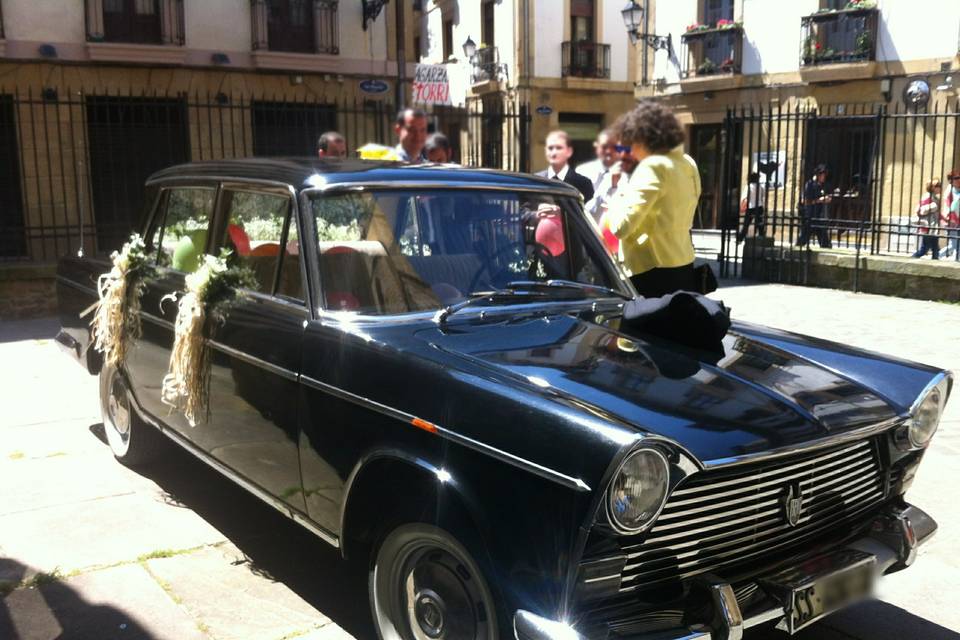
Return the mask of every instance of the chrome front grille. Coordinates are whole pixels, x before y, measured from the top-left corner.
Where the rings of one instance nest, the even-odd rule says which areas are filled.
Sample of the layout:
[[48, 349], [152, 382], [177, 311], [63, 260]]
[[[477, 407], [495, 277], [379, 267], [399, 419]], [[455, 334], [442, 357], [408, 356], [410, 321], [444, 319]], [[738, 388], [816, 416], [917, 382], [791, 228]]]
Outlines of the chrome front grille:
[[[622, 545], [628, 559], [623, 569], [620, 592], [631, 592], [656, 584], [690, 577], [763, 556], [772, 556], [779, 550], [800, 544], [830, 530], [841, 530], [884, 499], [885, 484], [874, 441], [862, 441], [839, 448], [727, 471], [720, 469], [696, 474], [680, 485], [672, 494], [653, 528], [639, 541]], [[793, 523], [789, 522], [787, 502], [794, 499]]]

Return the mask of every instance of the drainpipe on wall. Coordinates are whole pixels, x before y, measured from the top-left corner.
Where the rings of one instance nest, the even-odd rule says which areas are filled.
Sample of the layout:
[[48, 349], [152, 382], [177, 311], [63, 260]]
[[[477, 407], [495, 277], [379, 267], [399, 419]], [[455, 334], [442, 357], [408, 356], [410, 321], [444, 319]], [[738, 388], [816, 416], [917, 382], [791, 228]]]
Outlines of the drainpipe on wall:
[[397, 53], [397, 66], [398, 70], [396, 92], [396, 104], [398, 110], [405, 108], [405, 84], [406, 80], [405, 71], [405, 43], [404, 10], [405, 2], [399, 0], [394, 3], [396, 7], [396, 31]]

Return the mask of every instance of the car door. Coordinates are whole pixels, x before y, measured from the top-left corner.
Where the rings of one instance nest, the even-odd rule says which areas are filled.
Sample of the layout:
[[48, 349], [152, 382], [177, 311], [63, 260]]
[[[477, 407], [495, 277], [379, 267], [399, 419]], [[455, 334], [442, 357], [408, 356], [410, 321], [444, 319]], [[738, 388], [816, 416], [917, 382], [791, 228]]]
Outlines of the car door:
[[146, 234], [146, 239], [156, 267], [156, 276], [145, 280], [141, 301], [142, 335], [134, 341], [127, 355], [126, 370], [134, 394], [139, 405], [151, 415], [190, 440], [195, 432], [180, 413], [172, 412], [161, 400], [162, 381], [167, 372], [174, 338], [173, 327], [177, 311], [177, 304], [167, 296], [184, 291], [184, 277], [198, 268], [202, 256], [207, 250], [218, 185], [212, 182], [163, 187]]
[[240, 184], [224, 184], [218, 197], [215, 250], [228, 249], [228, 264], [251, 270], [256, 285], [243, 291], [210, 330], [211, 366], [208, 420], [194, 427], [193, 440], [210, 455], [250, 481], [299, 510], [304, 511], [298, 451], [297, 397], [303, 329], [308, 316], [295, 203], [290, 190]]

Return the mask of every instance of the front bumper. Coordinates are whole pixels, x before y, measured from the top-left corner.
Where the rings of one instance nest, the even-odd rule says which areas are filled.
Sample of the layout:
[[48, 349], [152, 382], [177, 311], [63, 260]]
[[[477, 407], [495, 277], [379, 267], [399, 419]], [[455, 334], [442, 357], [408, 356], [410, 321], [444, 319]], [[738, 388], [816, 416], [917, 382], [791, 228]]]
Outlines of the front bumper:
[[[908, 505], [890, 507], [874, 519], [866, 535], [849, 543], [845, 548], [867, 553], [875, 558], [877, 577], [910, 566], [916, 559], [917, 551], [937, 530], [937, 523], [921, 509]], [[714, 579], [704, 585], [709, 591], [713, 606], [713, 620], [707, 625], [658, 632], [655, 637], [664, 639], [739, 640], [746, 629], [773, 621], [782, 621], [789, 612], [776, 594], [770, 593], [770, 600], [779, 603], [743, 615], [731, 584]], [[570, 625], [545, 618], [524, 610], [517, 610], [514, 616], [514, 631], [517, 640], [584, 640], [582, 636]], [[625, 640], [642, 636], [618, 637]]]

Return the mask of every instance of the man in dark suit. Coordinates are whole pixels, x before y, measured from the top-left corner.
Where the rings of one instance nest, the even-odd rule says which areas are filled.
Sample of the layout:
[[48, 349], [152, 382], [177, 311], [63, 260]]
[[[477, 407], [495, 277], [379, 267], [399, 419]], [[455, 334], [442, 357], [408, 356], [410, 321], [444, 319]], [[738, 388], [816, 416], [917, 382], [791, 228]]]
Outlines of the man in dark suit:
[[573, 153], [568, 134], [560, 129], [549, 133], [546, 138], [545, 153], [549, 167], [535, 175], [565, 182], [577, 188], [583, 196], [584, 201], [588, 201], [593, 197], [594, 189], [590, 180], [574, 171], [568, 163]]

